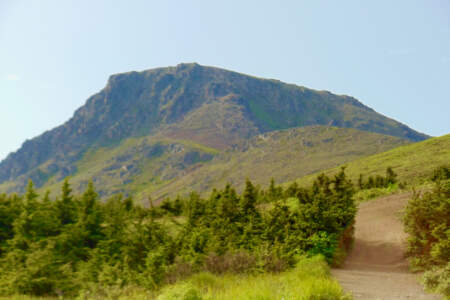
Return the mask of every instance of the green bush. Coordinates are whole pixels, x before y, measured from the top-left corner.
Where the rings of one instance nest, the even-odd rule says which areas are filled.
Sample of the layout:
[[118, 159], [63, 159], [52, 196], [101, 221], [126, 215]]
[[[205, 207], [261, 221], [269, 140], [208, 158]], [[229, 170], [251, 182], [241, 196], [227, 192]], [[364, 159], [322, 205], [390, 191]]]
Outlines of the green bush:
[[406, 233], [409, 233], [408, 246], [408, 253], [413, 259], [413, 266], [418, 268], [425, 269], [431, 266], [446, 264], [450, 255], [450, 192], [450, 180], [446, 180], [437, 184], [432, 192], [427, 192], [422, 195], [416, 192], [411, 200], [410, 200], [406, 209], [404, 220]]
[[430, 270], [426, 271], [423, 276], [423, 280], [424, 284], [428, 291], [432, 292], [436, 292], [449, 297], [450, 295], [450, 262], [444, 267], [434, 267]]
[[414, 269], [427, 271], [424, 277], [425, 284], [428, 289], [442, 293], [447, 296], [450, 296], [449, 282], [448, 279], [449, 269], [448, 260], [450, 256], [450, 181], [444, 167], [442, 167], [436, 170], [432, 179], [435, 183], [433, 190], [422, 194], [416, 192], [410, 200], [406, 208], [404, 217], [405, 231], [409, 234], [407, 254], [411, 257], [411, 264]]
[[387, 167], [386, 171], [386, 175], [384, 177], [380, 175], [373, 176], [369, 176], [366, 182], [364, 178], [363, 174], [360, 174], [358, 180], [358, 187], [360, 190], [364, 190], [376, 188], [386, 188], [393, 185], [397, 183], [397, 175], [393, 170], [391, 167]]

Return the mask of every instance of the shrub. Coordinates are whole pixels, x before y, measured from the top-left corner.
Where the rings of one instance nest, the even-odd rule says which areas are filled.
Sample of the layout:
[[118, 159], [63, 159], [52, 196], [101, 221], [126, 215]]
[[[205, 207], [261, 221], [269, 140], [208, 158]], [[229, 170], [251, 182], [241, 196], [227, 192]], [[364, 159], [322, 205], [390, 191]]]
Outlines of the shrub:
[[169, 266], [166, 273], [165, 279], [166, 283], [170, 284], [186, 278], [193, 274], [194, 270], [192, 265], [188, 262], [184, 261], [179, 257], [177, 257], [172, 265]]
[[450, 255], [450, 242], [449, 238], [450, 230], [450, 179], [442, 182], [437, 182], [432, 192], [427, 192], [422, 195], [416, 192], [407, 205], [404, 218], [405, 230], [409, 235], [408, 244], [408, 255], [413, 257], [413, 267], [421, 269], [426, 269], [432, 266], [438, 266], [446, 264]]
[[450, 179], [450, 167], [448, 166], [441, 166], [434, 170], [432, 178], [431, 178], [433, 182]]
[[423, 282], [425, 286], [428, 291], [433, 292], [439, 293], [448, 297], [450, 297], [450, 262], [444, 267], [435, 267], [430, 270], [425, 272], [423, 276]]
[[365, 183], [364, 178], [364, 177], [361, 173], [359, 176], [358, 182], [357, 184], [360, 190], [370, 189], [375, 188], [384, 188], [388, 187], [397, 183], [397, 175], [393, 170], [391, 167], [387, 167], [385, 176], [377, 175], [375, 177], [371, 176], [370, 175], [368, 179]]
[[408, 203], [405, 213], [404, 218], [405, 231], [409, 234], [407, 254], [411, 257], [411, 264], [414, 269], [427, 271], [424, 276], [424, 281], [425, 285], [429, 290], [434, 291], [450, 296], [450, 286], [449, 282], [450, 274], [450, 266], [448, 262], [450, 254], [450, 179], [447, 178], [448, 174], [445, 167], [439, 167], [434, 173], [432, 180], [435, 181], [433, 190], [422, 194], [415, 192], [412, 198]]
[[214, 253], [211, 253], [206, 257], [204, 265], [205, 266], [205, 270], [214, 274], [233, 273], [241, 273], [250, 272], [254, 270], [257, 264], [257, 258], [244, 251], [233, 252], [228, 252], [220, 256]]

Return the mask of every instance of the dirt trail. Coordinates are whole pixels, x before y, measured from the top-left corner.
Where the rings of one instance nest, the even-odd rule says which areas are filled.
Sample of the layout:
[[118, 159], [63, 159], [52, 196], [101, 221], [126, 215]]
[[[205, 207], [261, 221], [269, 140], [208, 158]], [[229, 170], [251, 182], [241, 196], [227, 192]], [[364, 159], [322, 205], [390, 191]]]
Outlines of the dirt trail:
[[360, 299], [368, 300], [373, 299], [440, 299], [435, 295], [426, 294], [418, 281], [418, 276], [408, 272], [408, 264], [404, 256], [406, 235], [403, 231], [403, 227], [400, 220], [400, 214], [411, 194], [402, 194], [383, 197], [363, 203], [359, 207], [355, 228], [355, 245], [342, 268], [332, 270], [332, 273], [346, 290], [352, 292], [355, 300]]

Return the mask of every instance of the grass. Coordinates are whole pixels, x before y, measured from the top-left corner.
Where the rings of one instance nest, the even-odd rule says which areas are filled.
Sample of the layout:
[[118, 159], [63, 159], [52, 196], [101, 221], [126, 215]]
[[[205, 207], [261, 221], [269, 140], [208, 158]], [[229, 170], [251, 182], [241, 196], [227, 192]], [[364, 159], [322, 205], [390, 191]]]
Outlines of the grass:
[[165, 288], [157, 298], [161, 300], [184, 299], [215, 299], [219, 300], [224, 299], [246, 300], [251, 299], [286, 299], [294, 300], [313, 299], [352, 299], [347, 295], [345, 295], [342, 289], [336, 281], [330, 278], [328, 266], [322, 257], [303, 258], [294, 269], [290, 271], [278, 274], [244, 275], [227, 275], [219, 277], [208, 273], [202, 273], [195, 275], [188, 280]]
[[14, 295], [10, 296], [0, 296], [0, 300], [56, 300], [59, 298], [55, 297], [39, 297], [23, 295]]
[[[450, 163], [450, 133], [443, 136], [429, 139], [425, 141], [402, 146], [385, 152], [358, 159], [344, 164], [346, 167], [346, 174], [351, 178], [353, 182], [357, 182], [359, 174], [363, 174], [366, 180], [368, 176], [385, 175], [386, 167], [392, 167], [394, 171], [398, 174], [398, 181], [406, 183], [409, 186], [415, 186], [425, 184], [435, 168]], [[324, 173], [329, 176], [336, 174], [340, 170], [340, 166], [309, 175], [296, 180], [301, 186], [306, 186], [310, 185], [319, 173]], [[384, 192], [379, 190], [378, 192]]]
[[[119, 192], [136, 195], [145, 189], [155, 189], [160, 185], [169, 183], [172, 177], [193, 165], [200, 164], [204, 161], [184, 162], [185, 154], [191, 152], [197, 152], [208, 160], [219, 152], [215, 149], [189, 141], [164, 138], [141, 137], [139, 138], [130, 138], [117, 145], [92, 149], [83, 155], [76, 165], [78, 171], [69, 178], [73, 189], [78, 192], [82, 192], [89, 180], [94, 179], [94, 184], [99, 191], [109, 194]], [[62, 183], [55, 180], [51, 181], [38, 190], [42, 192], [49, 190], [54, 198], [59, 193]], [[139, 199], [144, 199], [148, 195], [143, 195]]]
[[355, 201], [358, 202], [362, 202], [383, 196], [390, 195], [402, 192], [405, 190], [399, 188], [398, 184], [394, 184], [387, 187], [381, 188], [374, 188], [362, 190], [357, 191], [354, 196]]
[[152, 191], [153, 198], [159, 198], [179, 194], [186, 194], [192, 190], [202, 193], [213, 188], [221, 188], [228, 183], [233, 184], [240, 192], [247, 177], [256, 184], [264, 186], [268, 185], [271, 178], [275, 178], [278, 182], [288, 182], [300, 177], [346, 163], [362, 157], [385, 151], [409, 143], [399, 138], [351, 129], [320, 126], [311, 126], [267, 133], [254, 138], [233, 150], [219, 154], [215, 159], [188, 173], [162, 185]]
[[[399, 138], [352, 129], [321, 126], [312, 126], [265, 133], [240, 144], [235, 148], [222, 151], [181, 138], [177, 139], [162, 136], [132, 137], [110, 147], [93, 148], [84, 154], [76, 164], [77, 171], [70, 179], [72, 187], [76, 192], [83, 192], [89, 180], [94, 179], [94, 184], [102, 197], [119, 192], [132, 196], [139, 203], [151, 196], [156, 201], [168, 196], [172, 197], [178, 194], [188, 194], [192, 189], [204, 194], [214, 188], [221, 188], [228, 183], [234, 184], [239, 191], [243, 188], [242, 184], [247, 177], [257, 184], [266, 186], [273, 177], [279, 182], [290, 181], [308, 174], [333, 167], [369, 155], [385, 151], [409, 142]], [[60, 194], [61, 183], [53, 178], [38, 191], [43, 192], [50, 189], [52, 198]], [[185, 160], [191, 152], [197, 153], [200, 159]]]
[[[180, 300], [267, 300], [306, 300], [321, 299], [326, 300], [353, 299], [350, 295], [346, 294], [336, 280], [330, 277], [329, 268], [323, 257], [318, 256], [310, 258], [303, 257], [294, 269], [281, 273], [276, 274], [268, 273], [249, 275], [242, 274], [238, 275], [229, 274], [220, 276], [205, 272], [196, 274], [184, 281], [163, 287], [160, 291], [150, 292], [138, 288], [128, 287], [123, 288], [113, 287], [102, 295], [90, 295], [81, 293], [78, 299], [120, 299], [124, 300], [133, 299]], [[59, 298], [34, 297], [17, 295], [9, 297], [0, 297], [0, 300], [54, 300]]]

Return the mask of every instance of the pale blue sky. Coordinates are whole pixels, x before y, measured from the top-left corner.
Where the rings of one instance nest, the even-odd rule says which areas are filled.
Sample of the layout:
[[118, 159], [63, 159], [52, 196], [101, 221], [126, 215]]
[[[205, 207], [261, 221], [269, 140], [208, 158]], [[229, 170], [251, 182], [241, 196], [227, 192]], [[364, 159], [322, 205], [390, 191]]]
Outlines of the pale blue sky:
[[85, 103], [88, 97], [103, 88], [110, 74], [173, 65], [183, 62], [197, 62], [204, 65], [212, 65], [261, 77], [273, 78], [311, 88], [328, 90], [335, 93], [351, 95], [383, 114], [396, 119], [419, 131], [436, 136], [450, 133], [450, 0], [333, 1], [243, 1], [83, 1], [42, 1], [0, 0], [0, 138], [0, 160], [27, 140], [68, 120], [76, 109]]

